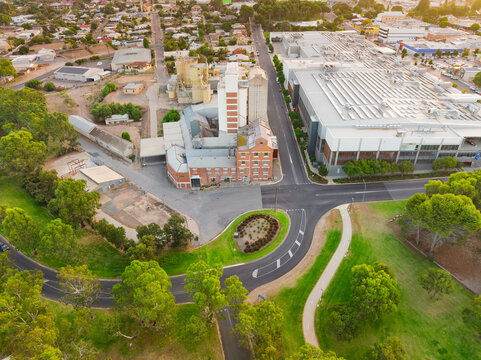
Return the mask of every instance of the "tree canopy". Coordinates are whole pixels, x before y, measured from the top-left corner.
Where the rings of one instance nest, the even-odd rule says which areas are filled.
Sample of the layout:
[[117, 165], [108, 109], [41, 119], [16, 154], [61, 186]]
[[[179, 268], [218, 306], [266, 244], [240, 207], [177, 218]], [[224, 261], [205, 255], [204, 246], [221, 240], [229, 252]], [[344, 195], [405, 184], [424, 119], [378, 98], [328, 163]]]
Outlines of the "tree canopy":
[[[5, 58], [1, 58], [0, 61], [0, 77], [7, 76], [17, 76], [17, 75], [16, 71], [11, 62], [11, 61]], [[1, 21], [1, 17], [0, 15], [0, 19]]]
[[170, 279], [165, 272], [156, 261], [143, 262], [134, 260], [130, 265], [126, 267], [121, 277], [121, 282], [113, 287], [112, 294], [119, 309], [138, 321], [141, 326], [159, 329], [164, 329], [174, 321], [177, 310], [174, 297], [170, 291], [171, 285]]
[[404, 346], [399, 338], [395, 337], [389, 337], [386, 341], [377, 343], [373, 345], [365, 355], [365, 360], [404, 360], [406, 357], [406, 351]]
[[54, 212], [66, 223], [76, 227], [83, 224], [92, 219], [100, 205], [100, 194], [97, 192], [86, 192], [85, 188], [86, 184], [85, 180], [66, 179], [61, 181], [60, 181], [55, 192], [55, 198], [51, 200], [48, 205], [49, 209]]
[[221, 291], [220, 279], [223, 273], [223, 269], [221, 264], [210, 266], [202, 260], [200, 260], [190, 265], [186, 273], [185, 284], [185, 290], [191, 297], [199, 309], [202, 315], [207, 321], [211, 321], [216, 314], [224, 307], [228, 304], [226, 297]]
[[84, 307], [89, 308], [98, 301], [102, 292], [102, 288], [99, 281], [91, 272], [86, 265], [76, 266], [67, 265], [69, 266], [62, 268], [58, 275], [59, 283], [63, 293], [65, 294], [63, 298], [64, 302], [71, 303], [76, 308]]
[[428, 269], [428, 271], [417, 278], [422, 287], [431, 294], [430, 299], [432, 300], [440, 297], [444, 294], [448, 294], [455, 290], [455, 286], [453, 280], [450, 274], [442, 269], [433, 267], [433, 268]]
[[8, 175], [26, 175], [32, 172], [45, 161], [47, 155], [45, 143], [38, 141], [34, 141], [31, 133], [24, 130], [12, 132], [0, 138], [0, 173], [3, 172]]
[[384, 264], [379, 263], [372, 266], [364, 264], [355, 266], [352, 269], [351, 292], [351, 302], [354, 308], [358, 310], [362, 315], [368, 318], [376, 319], [384, 314], [397, 310], [397, 306], [400, 300], [400, 293], [397, 281], [394, 278], [386, 269]]

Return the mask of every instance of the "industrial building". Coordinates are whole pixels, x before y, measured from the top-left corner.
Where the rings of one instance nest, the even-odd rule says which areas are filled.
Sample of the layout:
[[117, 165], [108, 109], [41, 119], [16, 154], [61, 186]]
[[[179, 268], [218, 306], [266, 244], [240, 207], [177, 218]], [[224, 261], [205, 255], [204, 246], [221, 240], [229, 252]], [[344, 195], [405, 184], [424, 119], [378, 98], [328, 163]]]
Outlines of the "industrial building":
[[181, 56], [175, 60], [176, 68], [176, 75], [173, 75], [167, 86], [167, 91], [169, 98], [183, 104], [197, 102], [209, 103], [211, 100], [211, 84], [209, 83], [209, 79], [211, 71], [207, 63], [198, 63], [198, 58]]
[[150, 49], [142, 48], [127, 48], [125, 49], [121, 49], [115, 52], [114, 56], [111, 63], [111, 70], [115, 72], [125, 71], [128, 72], [141, 72], [151, 68], [152, 64], [151, 51]]
[[68, 120], [77, 132], [94, 142], [95, 142], [105, 149], [127, 160], [131, 156], [134, 154], [134, 145], [130, 142], [118, 136], [109, 133], [101, 129], [91, 122], [80, 116], [76, 115], [69, 115]]
[[91, 82], [99, 80], [105, 73], [104, 69], [97, 68], [93, 68], [74, 66], [63, 66], [55, 71], [54, 75], [55, 79], [59, 80], [63, 80], [81, 82]]
[[219, 82], [217, 103], [193, 105], [183, 110], [180, 121], [173, 123], [164, 123], [164, 140], [154, 140], [145, 144], [147, 148], [144, 155], [141, 148], [141, 156], [145, 164], [162, 158], [162, 151], [152, 151], [152, 143], [164, 146], [168, 176], [177, 188], [198, 188], [202, 186], [230, 182], [250, 182], [267, 181], [272, 178], [273, 159], [277, 152], [277, 141], [270, 129], [267, 118], [267, 99], [268, 83], [266, 73], [261, 68], [254, 68], [246, 75], [236, 63], [229, 63], [224, 75]]
[[451, 87], [451, 83], [442, 81], [426, 72], [426, 68], [412, 66], [409, 61], [402, 61], [399, 57], [382, 52], [380, 48], [353, 32], [307, 32], [303, 33], [271, 33], [271, 39], [281, 40], [282, 48], [278, 56], [283, 61], [287, 87], [292, 97], [292, 104], [299, 113], [308, 136], [307, 142], [309, 154], [315, 156], [316, 160], [327, 165], [331, 172], [340, 172], [342, 165], [351, 160], [364, 159], [379, 159], [394, 162], [409, 160], [416, 164], [427, 163], [444, 156], [452, 156], [468, 164], [479, 162], [481, 141], [481, 97], [474, 94], [464, 94]]

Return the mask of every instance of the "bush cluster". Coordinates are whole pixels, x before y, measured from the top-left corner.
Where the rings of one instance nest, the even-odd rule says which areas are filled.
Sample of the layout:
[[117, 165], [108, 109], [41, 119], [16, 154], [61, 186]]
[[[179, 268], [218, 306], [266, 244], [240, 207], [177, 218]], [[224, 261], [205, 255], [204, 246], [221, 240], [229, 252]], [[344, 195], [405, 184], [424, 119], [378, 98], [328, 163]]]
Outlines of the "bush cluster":
[[140, 106], [135, 106], [131, 103], [124, 104], [116, 103], [111, 103], [103, 104], [95, 103], [91, 110], [93, 116], [95, 121], [98, 122], [105, 120], [105, 118], [110, 116], [114, 114], [128, 114], [130, 118], [135, 121], [139, 121], [142, 116]]
[[121, 227], [116, 227], [108, 222], [104, 219], [99, 220], [101, 221], [96, 222], [92, 222], [92, 227], [110, 243], [115, 247], [123, 251], [127, 251], [134, 243], [133, 241], [127, 238], [125, 233], [125, 229]]
[[274, 237], [279, 229], [279, 222], [273, 217], [269, 215], [263, 214], [256, 214], [249, 216], [241, 222], [236, 229], [236, 230], [241, 236], [245, 236], [245, 229], [248, 224], [252, 221], [259, 219], [265, 219], [268, 223], [269, 227], [267, 231], [265, 236], [259, 239], [252, 243], [247, 243], [244, 252], [248, 253], [257, 251], [270, 242], [274, 239]]

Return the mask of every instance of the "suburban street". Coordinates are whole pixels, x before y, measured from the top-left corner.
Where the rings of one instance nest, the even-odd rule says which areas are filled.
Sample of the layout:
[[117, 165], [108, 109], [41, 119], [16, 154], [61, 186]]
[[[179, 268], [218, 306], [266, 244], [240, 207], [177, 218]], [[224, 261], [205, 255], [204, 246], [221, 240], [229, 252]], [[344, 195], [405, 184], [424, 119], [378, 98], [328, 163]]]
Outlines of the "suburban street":
[[[292, 224], [286, 238], [273, 252], [258, 260], [225, 268], [224, 277], [237, 275], [249, 291], [280, 277], [295, 267], [308, 251], [312, 240], [315, 226], [320, 217], [335, 207], [353, 202], [365, 202], [404, 199], [417, 192], [423, 192], [426, 180], [396, 181], [392, 182], [338, 185], [322, 185], [312, 184], [307, 177], [294, 134], [287, 114], [283, 95], [279, 91], [279, 85], [276, 81], [276, 74], [265, 45], [263, 35], [260, 28], [256, 26], [253, 32], [254, 41], [259, 52], [259, 64], [267, 73], [269, 79], [268, 116], [271, 127], [278, 140], [279, 151], [284, 179], [278, 184], [245, 186], [204, 191], [187, 191], [174, 188], [167, 179], [165, 166], [154, 166], [135, 169], [106, 153], [97, 146], [85, 139], [80, 139], [82, 148], [98, 160], [113, 169], [183, 214], [193, 218], [199, 226], [201, 239], [212, 239], [224, 229], [229, 223], [243, 212], [263, 208], [277, 208], [285, 210], [289, 215]], [[62, 296], [57, 283], [56, 272], [41, 265], [12, 249], [10, 256], [20, 270], [38, 269], [43, 271], [45, 280], [43, 291], [45, 297], [56, 300]], [[236, 342], [224, 339], [229, 333], [229, 317], [221, 323], [226, 359], [248, 359], [248, 352], [239, 350]], [[156, 69], [163, 69], [163, 64], [159, 64], [163, 50], [159, 35], [160, 27], [157, 13], [154, 12], [152, 21], [154, 38], [153, 47], [156, 53]], [[172, 283], [172, 291], [178, 303], [183, 303], [190, 300], [184, 289], [184, 276], [171, 277]], [[105, 292], [97, 307], [109, 307], [113, 304], [109, 293], [112, 287], [119, 280], [102, 280]], [[164, 71], [156, 71], [157, 81], [162, 83]]]

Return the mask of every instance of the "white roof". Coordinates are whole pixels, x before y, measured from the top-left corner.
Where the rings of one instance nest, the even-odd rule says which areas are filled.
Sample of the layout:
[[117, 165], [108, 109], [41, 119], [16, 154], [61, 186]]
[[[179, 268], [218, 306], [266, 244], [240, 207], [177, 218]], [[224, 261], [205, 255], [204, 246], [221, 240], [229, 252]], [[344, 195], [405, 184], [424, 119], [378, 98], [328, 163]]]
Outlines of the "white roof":
[[181, 121], [175, 122], [163, 123], [163, 129], [165, 149], [169, 149], [171, 146], [175, 145], [184, 146], [184, 142], [181, 127]]
[[108, 167], [104, 165], [98, 166], [79, 170], [86, 176], [96, 183], [101, 184], [113, 181], [120, 180], [125, 178]]
[[94, 124], [82, 117], [77, 115], [69, 115], [68, 118], [69, 123], [77, 130], [81, 131], [88, 134], [89, 133], [96, 127], [95, 124]]
[[164, 137], [156, 137], [154, 138], [149, 138], [141, 139], [140, 144], [140, 156], [141, 158], [157, 156], [165, 155], [166, 151], [165, 150]]

